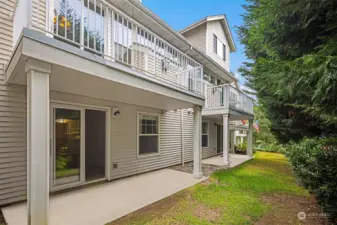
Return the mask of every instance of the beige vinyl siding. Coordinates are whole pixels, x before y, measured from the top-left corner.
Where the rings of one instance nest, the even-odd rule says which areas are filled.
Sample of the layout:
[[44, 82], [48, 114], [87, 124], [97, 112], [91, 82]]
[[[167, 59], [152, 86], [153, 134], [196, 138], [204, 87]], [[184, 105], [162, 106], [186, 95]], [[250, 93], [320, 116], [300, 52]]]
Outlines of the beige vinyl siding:
[[217, 136], [217, 132], [215, 124], [215, 121], [211, 120], [204, 120], [202, 121], [207, 121], [209, 124], [209, 144], [207, 148], [202, 148], [202, 158], [207, 158], [212, 157], [217, 155]]
[[[194, 134], [193, 110], [184, 109], [183, 112], [183, 123], [184, 127], [183, 128], [184, 150], [184, 160], [185, 162], [189, 162], [193, 161], [193, 153], [194, 141], [193, 136]], [[208, 148], [202, 148], [202, 158], [207, 158], [218, 155], [217, 154], [216, 147], [217, 147], [216, 138], [217, 138], [216, 134], [216, 130], [215, 121], [202, 119], [204, 120], [202, 121], [208, 121], [209, 123], [209, 144]]]
[[204, 52], [206, 52], [206, 23], [204, 24], [199, 26], [191, 30], [184, 33], [183, 34], [190, 43], [195, 47], [203, 51]]
[[16, 0], [0, 0], [0, 205], [6, 204], [26, 199], [27, 173], [27, 163], [26, 140], [26, 128], [25, 124], [26, 118], [26, 101], [25, 88], [16, 86], [8, 86], [4, 85], [4, 72], [5, 66], [8, 62], [12, 53], [13, 43], [12, 45], [13, 26], [13, 22], [10, 18], [10, 13], [12, 13], [15, 6]]
[[[131, 105], [119, 105], [119, 107], [121, 114], [118, 118], [112, 121], [111, 133], [111, 142], [112, 146], [111, 153], [111, 162], [119, 164], [117, 169], [112, 168], [111, 175], [111, 179], [114, 179], [141, 173], [174, 165], [181, 163], [181, 146], [180, 123], [180, 111], [169, 111], [162, 113], [160, 110], [148, 109]], [[136, 133], [138, 122], [136, 116], [137, 112], [152, 113], [156, 113], [160, 114], [160, 154], [137, 156], [137, 133]]]
[[[228, 71], [230, 71], [230, 48], [222, 25], [220, 21], [211, 21], [207, 23], [207, 45], [206, 50], [208, 55], [214, 60]], [[222, 43], [226, 45], [226, 61], [225, 61], [218, 55], [214, 52], [213, 39], [213, 35], [216, 35]]]
[[184, 109], [183, 112], [183, 130], [184, 150], [184, 160], [185, 162], [189, 162], [193, 160], [193, 149], [194, 145], [193, 138], [194, 128], [193, 115], [193, 111], [192, 109], [188, 110], [189, 109]]

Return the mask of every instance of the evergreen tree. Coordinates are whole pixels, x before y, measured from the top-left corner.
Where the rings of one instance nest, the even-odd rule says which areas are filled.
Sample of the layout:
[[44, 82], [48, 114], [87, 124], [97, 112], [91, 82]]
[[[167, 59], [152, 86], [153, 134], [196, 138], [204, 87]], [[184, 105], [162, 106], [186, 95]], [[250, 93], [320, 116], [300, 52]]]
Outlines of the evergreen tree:
[[337, 87], [337, 55], [337, 1], [325, 0], [248, 0], [249, 4], [244, 6], [246, 10], [244, 16], [244, 25], [238, 28], [241, 36], [241, 41], [245, 46], [245, 52], [248, 60], [240, 70], [248, 82], [247, 86], [253, 89], [271, 122], [271, 129], [280, 142], [286, 142], [301, 139], [305, 136], [317, 136], [336, 133]]

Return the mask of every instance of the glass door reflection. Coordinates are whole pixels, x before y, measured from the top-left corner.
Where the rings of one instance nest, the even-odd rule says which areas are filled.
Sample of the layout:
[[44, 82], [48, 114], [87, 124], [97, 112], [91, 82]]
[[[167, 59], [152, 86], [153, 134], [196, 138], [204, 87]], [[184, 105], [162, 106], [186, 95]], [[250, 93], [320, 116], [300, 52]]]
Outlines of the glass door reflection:
[[80, 182], [81, 180], [81, 123], [81, 110], [72, 109], [54, 108], [54, 140], [53, 163], [54, 170], [53, 179], [53, 186], [66, 185]]

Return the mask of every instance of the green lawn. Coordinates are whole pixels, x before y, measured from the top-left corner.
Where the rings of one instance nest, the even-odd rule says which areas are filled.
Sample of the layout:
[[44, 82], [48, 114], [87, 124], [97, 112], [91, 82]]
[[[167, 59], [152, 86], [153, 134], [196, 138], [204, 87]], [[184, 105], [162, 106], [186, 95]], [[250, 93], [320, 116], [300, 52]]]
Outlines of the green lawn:
[[260, 224], [302, 224], [297, 218], [297, 213], [309, 207], [316, 209], [317, 205], [313, 201], [306, 190], [296, 184], [295, 180], [291, 172], [290, 165], [283, 155], [279, 154], [258, 152], [254, 159], [234, 169], [219, 171], [213, 174], [209, 180], [167, 198], [111, 223], [112, 224], [149, 225], [193, 224], [194, 225], [201, 224], [205, 225], [210, 224], [236, 224], [240, 225], [257, 223]]

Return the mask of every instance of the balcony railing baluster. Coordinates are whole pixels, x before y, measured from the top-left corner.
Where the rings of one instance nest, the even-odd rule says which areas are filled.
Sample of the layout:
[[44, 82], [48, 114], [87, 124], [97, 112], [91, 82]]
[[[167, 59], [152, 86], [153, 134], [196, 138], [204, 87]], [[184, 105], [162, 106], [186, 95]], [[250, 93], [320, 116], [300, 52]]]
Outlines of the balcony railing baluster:
[[[253, 100], [243, 92], [228, 84], [217, 86], [213, 86], [209, 84], [204, 83], [203, 87], [204, 86], [206, 101], [205, 105], [206, 109], [219, 108], [223, 107], [224, 108], [229, 108], [229, 107], [244, 111], [253, 114]], [[223, 96], [222, 98], [219, 96]]]

